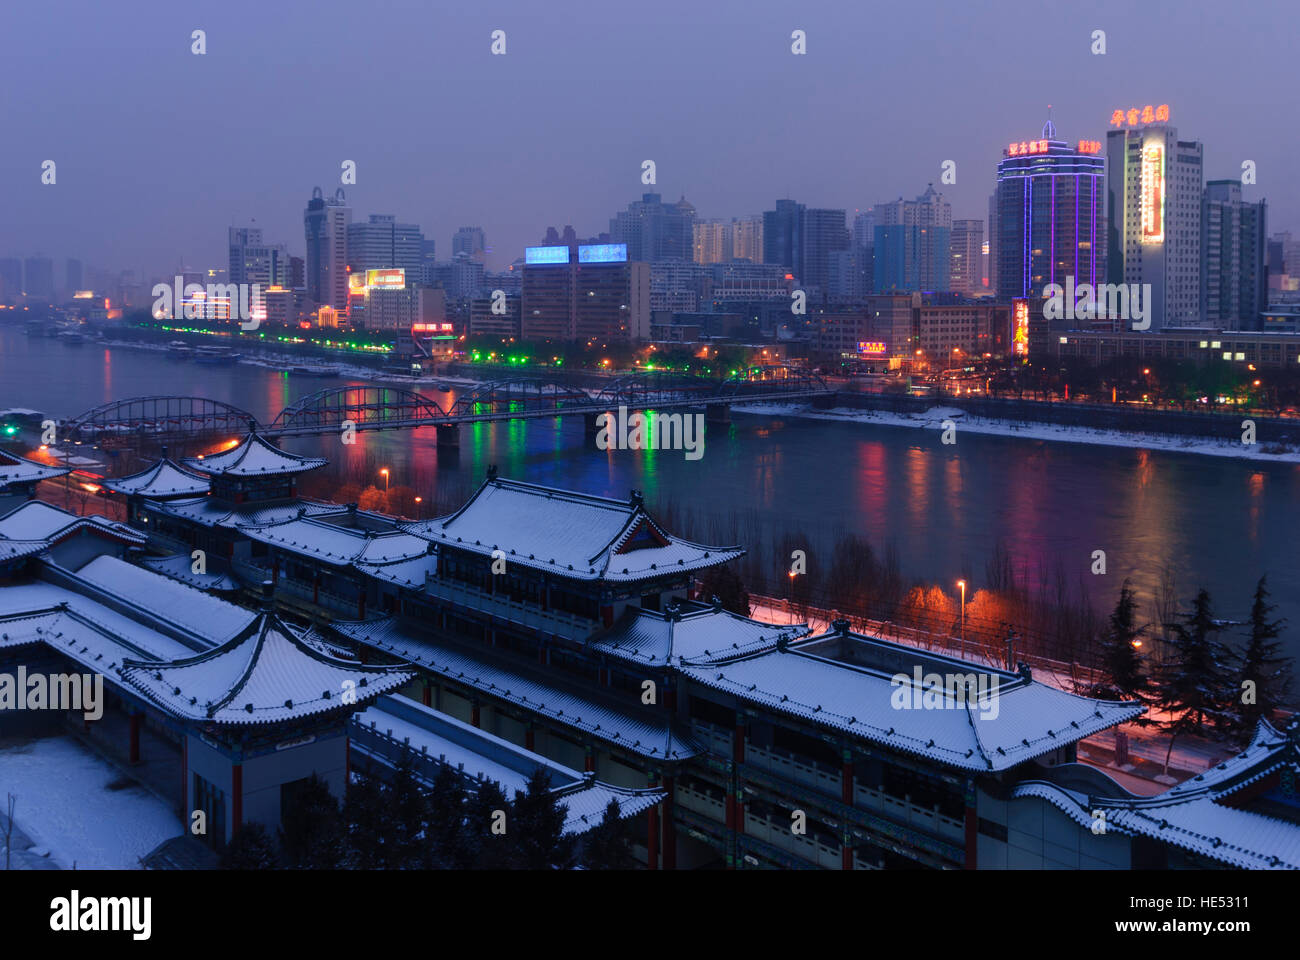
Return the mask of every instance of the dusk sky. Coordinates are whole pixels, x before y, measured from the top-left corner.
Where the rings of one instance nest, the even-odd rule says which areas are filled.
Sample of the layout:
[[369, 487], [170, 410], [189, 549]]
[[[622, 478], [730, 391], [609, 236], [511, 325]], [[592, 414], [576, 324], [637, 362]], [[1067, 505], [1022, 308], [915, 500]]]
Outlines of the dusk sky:
[[[489, 240], [489, 267], [505, 266], [551, 226], [573, 225], [581, 237], [607, 230], [610, 216], [649, 189], [693, 201], [701, 218], [753, 215], [786, 196], [811, 206], [854, 209], [922, 192], [931, 180], [952, 201], [956, 217], [984, 218], [1002, 146], [1038, 135], [1050, 104], [1062, 139], [1104, 139], [1112, 109], [1166, 103], [1181, 137], [1204, 142], [1206, 179], [1240, 177], [1242, 160], [1256, 161], [1258, 182], [1244, 197], [1269, 201], [1269, 233], [1300, 226], [1300, 202], [1294, 181], [1300, 134], [1295, 118], [1296, 5], [1276, 0], [1229, 5], [1205, 2], [982, 3], [914, 2], [896, 6], [751, 0], [636, 4], [567, 0], [479, 3], [212, 0], [208, 2], [45, 0], [6, 5], [0, 48], [5, 147], [0, 156], [0, 256], [81, 257], [89, 267], [142, 270], [148, 276], [226, 264], [226, 226], [256, 223], [269, 239], [303, 255], [303, 210], [315, 185], [333, 195], [344, 159], [357, 162], [357, 185], [345, 187], [355, 221], [380, 212], [419, 224], [445, 260], [456, 228], [481, 224]], [[957, 184], [940, 186], [940, 166], [949, 158], [957, 163]], [[490, 55], [490, 33], [506, 30], [507, 55]], [[808, 55], [791, 54], [791, 31], [806, 30]], [[657, 186], [640, 183], [641, 162], [657, 162]], [[194, 29], [206, 30], [207, 55], [190, 53]], [[57, 184], [41, 185], [41, 163], [57, 162]], [[1107, 54], [1092, 55], [1090, 34], [1105, 29]]]

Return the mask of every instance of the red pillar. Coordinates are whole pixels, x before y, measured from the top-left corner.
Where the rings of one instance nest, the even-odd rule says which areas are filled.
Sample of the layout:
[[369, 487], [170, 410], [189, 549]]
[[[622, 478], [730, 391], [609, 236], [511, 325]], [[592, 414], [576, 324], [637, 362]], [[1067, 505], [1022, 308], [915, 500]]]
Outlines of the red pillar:
[[422, 704], [427, 707], [432, 707], [432, 686], [430, 682], [425, 679], [422, 683]]
[[129, 762], [133, 764], [139, 763], [141, 758], [140, 743], [140, 735], [142, 720], [142, 714], [137, 711], [132, 711], [129, 720], [130, 737], [129, 756]]
[[676, 851], [675, 828], [673, 817], [674, 780], [673, 776], [664, 776], [663, 785], [667, 795], [663, 803], [663, 869], [668, 870], [675, 870], [675, 855]]
[[231, 825], [231, 839], [238, 835], [242, 819], [242, 764], [237, 763], [232, 766], [232, 802]]
[[853, 766], [850, 761], [845, 760], [842, 766], [842, 802], [848, 805], [852, 805], [854, 796], [853, 789], [853, 783], [854, 775]]
[[594, 772], [595, 768], [594, 755], [593, 748], [589, 745], [585, 748], [584, 769], [585, 772]]

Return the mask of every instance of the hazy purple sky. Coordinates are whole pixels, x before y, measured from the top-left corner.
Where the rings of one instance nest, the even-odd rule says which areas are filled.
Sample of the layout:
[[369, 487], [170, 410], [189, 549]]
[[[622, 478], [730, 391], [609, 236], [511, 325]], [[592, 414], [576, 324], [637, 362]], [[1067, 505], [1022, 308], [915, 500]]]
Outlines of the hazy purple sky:
[[[195, 268], [226, 264], [226, 227], [256, 221], [269, 238], [303, 254], [302, 212], [315, 184], [334, 192], [343, 159], [357, 161], [357, 185], [345, 188], [356, 219], [381, 212], [419, 223], [447, 257], [452, 232], [461, 225], [483, 225], [497, 266], [510, 262], [549, 225], [573, 224], [582, 237], [606, 229], [611, 214], [651, 188], [674, 200], [684, 192], [704, 218], [756, 214], [784, 195], [813, 206], [856, 208], [922, 192], [948, 158], [957, 162], [957, 184], [943, 187], [958, 217], [983, 217], [1002, 145], [1037, 135], [1050, 102], [1062, 138], [1103, 139], [1113, 108], [1168, 103], [1181, 137], [1204, 141], [1207, 179], [1239, 176], [1243, 159], [1257, 162], [1258, 184], [1245, 195], [1270, 201], [1269, 232], [1298, 225], [1296, 75], [1297, 8], [1290, 1], [1029, 3], [1000, 0], [882, 4], [710, 0], [478, 2], [298, 0], [42, 0], [5, 4], [0, 37], [4, 148], [0, 153], [0, 255], [79, 256], [91, 266], [166, 272], [181, 261]], [[642, 187], [639, 166], [647, 158], [658, 164], [658, 187]], [[490, 56], [490, 32], [507, 31], [508, 54]], [[191, 55], [191, 30], [206, 30], [207, 55]], [[1107, 31], [1107, 55], [1090, 54], [1092, 30]], [[57, 185], [40, 184], [41, 162], [57, 161]], [[806, 30], [808, 55], [792, 55], [790, 33]]]

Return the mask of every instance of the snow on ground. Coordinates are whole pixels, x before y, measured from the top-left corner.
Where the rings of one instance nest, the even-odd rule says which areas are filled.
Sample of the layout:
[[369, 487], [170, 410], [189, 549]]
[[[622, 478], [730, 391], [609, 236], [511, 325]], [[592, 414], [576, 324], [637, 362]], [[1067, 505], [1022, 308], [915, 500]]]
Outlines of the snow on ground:
[[52, 858], [63, 868], [91, 869], [139, 869], [139, 860], [162, 841], [183, 834], [183, 824], [163, 801], [134, 782], [122, 789], [112, 790], [108, 786], [122, 779], [122, 774], [90, 750], [68, 737], [53, 737], [0, 746], [0, 792], [16, 795], [15, 824], [39, 847], [47, 848]]
[[1264, 453], [1261, 444], [1243, 445], [1238, 437], [1219, 439], [1098, 429], [1027, 421], [1009, 421], [969, 417], [954, 408], [936, 407], [919, 414], [894, 413], [886, 411], [846, 408], [818, 411], [804, 405], [788, 404], [739, 404], [732, 407], [735, 413], [773, 414], [834, 421], [939, 430], [944, 419], [951, 418], [959, 423], [959, 433], [964, 432], [1039, 440], [1158, 450], [1269, 462], [1300, 463], [1300, 451]]

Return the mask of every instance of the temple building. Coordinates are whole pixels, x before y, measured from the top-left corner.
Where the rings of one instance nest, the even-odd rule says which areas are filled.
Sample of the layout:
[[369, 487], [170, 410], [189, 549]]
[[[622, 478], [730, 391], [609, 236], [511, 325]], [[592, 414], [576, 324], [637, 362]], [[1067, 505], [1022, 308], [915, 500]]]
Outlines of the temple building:
[[[1024, 665], [1004, 670], [856, 632], [842, 619], [823, 631], [753, 619], [701, 594], [700, 576], [743, 555], [742, 547], [700, 544], [675, 535], [651, 514], [639, 492], [619, 501], [489, 475], [459, 511], [431, 521], [405, 522], [348, 506], [296, 499], [293, 477], [319, 465], [251, 435], [235, 449], [117, 481], [119, 492], [140, 497], [130, 526], [74, 517], [43, 504], [28, 504], [0, 519], [0, 653], [99, 659], [123, 710], [167, 730], [188, 771], [183, 806], [211, 810], [228, 834], [249, 818], [272, 822], [298, 780], [315, 770], [340, 790], [350, 768], [383, 776], [406, 757], [424, 784], [449, 764], [472, 785], [489, 779], [512, 789], [540, 765], [569, 811], [566, 832], [588, 830], [611, 798], [642, 823], [635, 851], [648, 868], [973, 868], [1300, 867], [1300, 806], [1295, 797], [1298, 724], [1283, 733], [1265, 723], [1243, 754], [1156, 797], [1138, 797], [1078, 758], [1078, 742], [1143, 715], [1137, 702], [1093, 700], [1061, 689]], [[247, 598], [243, 607], [218, 598], [216, 587], [176, 567], [194, 551], [209, 551]], [[181, 467], [209, 478], [210, 493], [177, 499], [145, 493], [169, 489]], [[351, 681], [356, 703], [335, 696]]]

